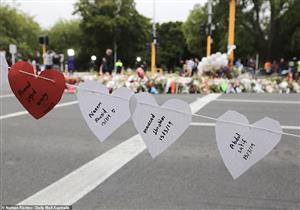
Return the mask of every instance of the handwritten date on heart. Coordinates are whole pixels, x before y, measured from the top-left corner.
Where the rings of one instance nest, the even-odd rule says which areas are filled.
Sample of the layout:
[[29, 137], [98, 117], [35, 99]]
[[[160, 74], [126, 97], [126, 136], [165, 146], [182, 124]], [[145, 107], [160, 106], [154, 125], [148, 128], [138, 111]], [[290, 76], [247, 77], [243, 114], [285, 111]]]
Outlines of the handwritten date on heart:
[[101, 107], [102, 103], [103, 102], [99, 102], [93, 110], [88, 114], [89, 118], [94, 119], [96, 123], [100, 123], [101, 126], [105, 126], [109, 121], [114, 113], [116, 113], [116, 109], [114, 108], [111, 109], [110, 112], [105, 108]]
[[42, 106], [46, 107], [43, 112], [45, 114], [51, 110], [55, 105], [53, 102], [50, 102], [48, 101], [49, 97], [47, 92], [44, 92], [40, 94], [40, 96], [37, 95], [38, 91], [32, 87], [32, 84], [28, 81], [27, 81], [24, 87], [23, 87], [17, 91], [18, 95], [22, 97], [25, 97], [25, 100], [29, 103], [36, 103], [34, 104], [38, 106]]
[[241, 157], [245, 160], [247, 160], [254, 151], [255, 147], [255, 144], [253, 143], [248, 142], [245, 138], [241, 137], [241, 133], [240, 135], [238, 132], [236, 132], [234, 138], [230, 144], [231, 145], [229, 145], [232, 150], [235, 150], [243, 156]]
[[160, 141], [164, 140], [166, 136], [169, 132], [173, 124], [171, 121], [168, 120], [167, 121], [165, 116], [160, 117], [157, 121], [155, 121], [156, 116], [152, 113], [150, 114], [150, 118], [147, 124], [143, 130], [143, 131], [146, 135], [151, 125], [156, 122], [156, 124], [153, 125], [152, 131], [156, 137], [157, 136]]

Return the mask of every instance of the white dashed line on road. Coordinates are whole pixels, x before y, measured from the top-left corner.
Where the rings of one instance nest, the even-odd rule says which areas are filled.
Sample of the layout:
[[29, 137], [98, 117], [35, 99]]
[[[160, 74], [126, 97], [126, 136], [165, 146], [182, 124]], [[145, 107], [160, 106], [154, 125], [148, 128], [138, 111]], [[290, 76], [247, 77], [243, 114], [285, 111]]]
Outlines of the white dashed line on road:
[[279, 100], [281, 101], [277, 100], [256, 100], [240, 99], [217, 99], [214, 101], [219, 102], [230, 102], [247, 103], [264, 103], [281, 104], [296, 104], [300, 105], [300, 101], [291, 101]]
[[[215, 123], [198, 122], [197, 122], [193, 122], [189, 125], [193, 126], [197, 126], [210, 127], [214, 127], [215, 125]], [[282, 129], [291, 130], [300, 130], [300, 126], [294, 126], [282, 125], [282, 127], [281, 125]]]
[[[26, 111], [20, 111], [18, 112], [12, 113], [4, 115], [2, 115], [0, 116], [0, 120], [11, 118], [24, 115], [28, 114], [28, 112]], [[78, 103], [78, 101], [70, 101], [72, 102], [68, 102], [57, 104], [54, 108], [54, 109], [67, 106], [73, 105]]]
[[14, 96], [14, 94], [8, 94], [6, 95], [0, 95], [0, 99], [5, 98], [15, 97]]

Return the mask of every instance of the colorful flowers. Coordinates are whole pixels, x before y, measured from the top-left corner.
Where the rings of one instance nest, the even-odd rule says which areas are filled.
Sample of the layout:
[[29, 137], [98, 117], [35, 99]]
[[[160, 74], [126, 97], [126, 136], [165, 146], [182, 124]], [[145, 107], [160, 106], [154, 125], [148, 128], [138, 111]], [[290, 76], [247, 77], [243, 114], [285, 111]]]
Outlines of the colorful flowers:
[[120, 87], [126, 87], [134, 91], [134, 92], [147, 91], [154, 94], [159, 93], [175, 93], [179, 94], [198, 93], [210, 93], [214, 92], [229, 93], [243, 93], [241, 92], [250, 93], [300, 93], [300, 84], [295, 81], [288, 80], [285, 78], [277, 76], [269, 77], [271, 76], [257, 77], [257, 78], [248, 73], [242, 74], [235, 78], [230, 79], [224, 78], [214, 78], [210, 76], [201, 76], [197, 75], [193, 77], [183, 77], [176, 74], [158, 74], [155, 78], [151, 78], [151, 75], [147, 74], [147, 72], [143, 78], [133, 72], [130, 72], [126, 74], [122, 74], [104, 75], [100, 76], [87, 74], [81, 74], [78, 79], [70, 78], [65, 80], [70, 83], [76, 82], [89, 79], [96, 80], [104, 84], [112, 91]]

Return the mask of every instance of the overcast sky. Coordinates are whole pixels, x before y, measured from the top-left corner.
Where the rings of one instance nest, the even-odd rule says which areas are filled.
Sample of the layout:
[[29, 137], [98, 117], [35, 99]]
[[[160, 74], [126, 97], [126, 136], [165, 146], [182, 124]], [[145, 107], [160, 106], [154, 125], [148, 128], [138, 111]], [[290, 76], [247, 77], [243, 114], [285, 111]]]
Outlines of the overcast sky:
[[[21, 10], [33, 16], [36, 21], [44, 28], [48, 28], [52, 26], [57, 20], [62, 19], [73, 19], [77, 17], [72, 16], [73, 9], [73, 5], [78, 0], [0, 0], [0, 2], [4, 2], [17, 7]], [[193, 7], [197, 3], [202, 5], [208, 0], [156, 0], [156, 21], [161, 23], [163, 22], [174, 21], [178, 20], [183, 21], [188, 17], [189, 12]], [[137, 9], [140, 13], [152, 19], [153, 13], [153, 0], [135, 0]]]

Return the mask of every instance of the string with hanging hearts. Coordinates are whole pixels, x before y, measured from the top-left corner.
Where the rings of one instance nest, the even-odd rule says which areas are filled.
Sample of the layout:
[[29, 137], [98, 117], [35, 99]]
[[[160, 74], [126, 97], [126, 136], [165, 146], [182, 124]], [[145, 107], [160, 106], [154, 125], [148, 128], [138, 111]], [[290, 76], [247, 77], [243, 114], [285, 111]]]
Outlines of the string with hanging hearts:
[[[216, 121], [215, 131], [218, 149], [227, 168], [234, 179], [236, 179], [264, 157], [279, 143], [282, 135], [287, 135], [293, 137], [300, 138], [300, 136], [295, 134], [282, 132], [282, 130], [279, 122], [270, 118], [264, 118], [251, 125], [245, 116], [234, 111], [228, 111], [218, 118], [197, 114], [192, 114], [190, 107], [186, 102], [178, 99], [170, 99], [161, 106], [157, 104], [155, 99], [151, 94], [143, 92], [137, 94], [126, 88], [122, 87], [116, 90], [111, 95], [105, 86], [95, 81], [86, 81], [78, 85], [69, 85], [65, 83], [63, 74], [53, 70], [45, 70], [39, 75], [34, 74], [32, 66], [26, 62], [20, 61], [13, 65], [8, 74], [9, 83], [13, 92], [17, 98], [24, 107], [34, 118], [38, 119], [46, 115], [60, 100], [64, 90], [67, 87], [72, 87], [77, 89], [77, 95], [82, 116], [93, 133], [102, 142], [105, 140], [131, 117], [135, 127], [143, 139], [152, 158], [157, 157], [175, 142], [186, 130], [189, 126], [192, 120], [192, 116], [209, 119]], [[130, 110], [130, 102], [133, 102], [134, 106], [133, 110]]]

